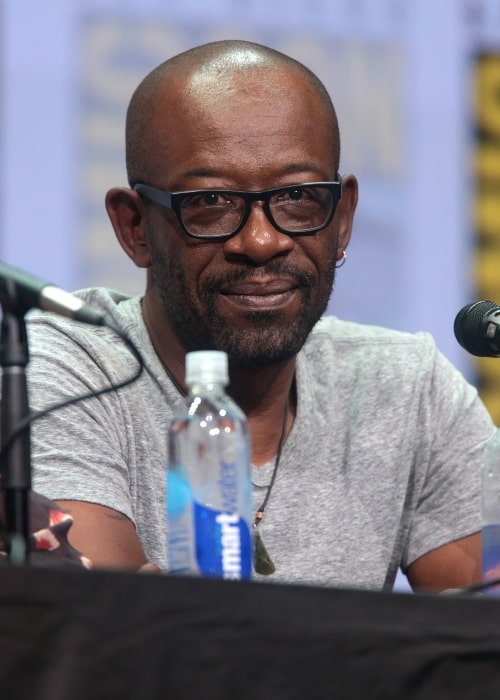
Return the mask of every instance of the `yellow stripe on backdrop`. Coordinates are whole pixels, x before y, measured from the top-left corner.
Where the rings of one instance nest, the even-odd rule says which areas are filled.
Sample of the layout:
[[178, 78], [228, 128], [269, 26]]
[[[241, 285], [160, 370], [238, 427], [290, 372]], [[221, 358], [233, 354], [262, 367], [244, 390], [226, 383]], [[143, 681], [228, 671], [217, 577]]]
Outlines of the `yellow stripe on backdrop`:
[[[479, 55], [476, 60], [474, 73], [475, 83], [475, 148], [474, 152], [476, 184], [474, 206], [474, 213], [477, 247], [475, 271], [477, 298], [491, 300], [500, 305], [500, 54], [487, 53]], [[500, 359], [478, 358], [478, 383], [479, 391], [495, 422], [500, 426]]]

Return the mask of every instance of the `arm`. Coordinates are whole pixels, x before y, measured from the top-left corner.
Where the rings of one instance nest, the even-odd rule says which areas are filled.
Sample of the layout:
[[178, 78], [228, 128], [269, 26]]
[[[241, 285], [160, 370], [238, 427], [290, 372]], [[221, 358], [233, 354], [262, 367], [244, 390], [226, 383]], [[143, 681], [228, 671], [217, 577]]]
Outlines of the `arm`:
[[419, 464], [420, 474], [415, 511], [412, 516], [407, 550], [401, 565], [414, 589], [425, 588], [437, 591], [452, 588], [461, 588], [481, 583], [481, 471], [485, 449], [496, 429], [488, 412], [478, 397], [477, 392], [440, 353], [435, 353], [427, 390], [423, 392], [422, 405], [417, 424], [421, 438], [419, 452], [423, 458]]
[[136, 570], [148, 563], [138, 539], [134, 525], [126, 516], [108, 507], [81, 501], [56, 501], [60, 507], [72, 516], [74, 521], [69, 534], [69, 540], [74, 547], [91, 559], [95, 568], [131, 569]]
[[[134, 425], [127, 411], [129, 404], [135, 405], [133, 399], [127, 403], [125, 391], [105, 394], [98, 398], [82, 401], [52, 413], [34, 422], [32, 433], [32, 459], [35, 488], [57, 502], [71, 514], [74, 522], [70, 534], [71, 543], [93, 561], [95, 567], [138, 569], [147, 562], [133, 522], [135, 503], [135, 438]], [[85, 329], [75, 329], [69, 324], [43, 319], [31, 325], [31, 336], [33, 361], [30, 368], [30, 391], [33, 409], [53, 405], [63, 398], [77, 396], [96, 390], [131, 374], [136, 363], [127, 350], [115, 342], [110, 353], [109, 333]]]
[[430, 589], [439, 591], [450, 588], [460, 588], [479, 583], [481, 579], [481, 536], [479, 532], [475, 534], [459, 539], [437, 548], [420, 557], [408, 567], [406, 574], [411, 585], [414, 590], [423, 589]]

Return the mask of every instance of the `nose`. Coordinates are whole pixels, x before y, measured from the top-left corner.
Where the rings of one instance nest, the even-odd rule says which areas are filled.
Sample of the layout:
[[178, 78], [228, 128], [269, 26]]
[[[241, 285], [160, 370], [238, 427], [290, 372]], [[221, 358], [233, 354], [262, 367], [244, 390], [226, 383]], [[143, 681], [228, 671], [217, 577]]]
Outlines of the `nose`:
[[256, 264], [262, 264], [276, 256], [285, 254], [293, 249], [294, 243], [292, 237], [277, 230], [268, 218], [261, 202], [252, 202], [249, 216], [243, 228], [235, 235], [225, 242], [224, 250], [227, 255], [246, 257]]

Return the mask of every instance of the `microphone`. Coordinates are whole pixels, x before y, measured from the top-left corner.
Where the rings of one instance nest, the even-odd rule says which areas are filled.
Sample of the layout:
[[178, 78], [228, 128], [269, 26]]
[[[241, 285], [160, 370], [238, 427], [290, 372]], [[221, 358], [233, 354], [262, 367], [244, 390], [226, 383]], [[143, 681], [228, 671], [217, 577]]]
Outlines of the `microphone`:
[[0, 304], [6, 305], [6, 310], [13, 310], [24, 313], [32, 308], [36, 308], [55, 313], [68, 318], [94, 325], [108, 325], [104, 315], [90, 307], [73, 295], [65, 291], [23, 271], [0, 262]]
[[490, 301], [478, 301], [467, 305], [460, 310], [455, 319], [454, 326], [454, 331], [456, 339], [463, 348], [473, 355], [481, 357], [500, 357], [500, 306]]

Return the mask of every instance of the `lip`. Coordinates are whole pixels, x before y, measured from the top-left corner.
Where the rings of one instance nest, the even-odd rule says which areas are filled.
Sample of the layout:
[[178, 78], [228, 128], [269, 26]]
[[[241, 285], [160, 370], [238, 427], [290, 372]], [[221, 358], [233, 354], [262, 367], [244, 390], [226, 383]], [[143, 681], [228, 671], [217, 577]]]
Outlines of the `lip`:
[[294, 298], [297, 287], [296, 283], [289, 280], [277, 280], [259, 281], [246, 280], [233, 283], [221, 289], [221, 295], [229, 301], [237, 306], [249, 309], [276, 309], [285, 305]]
[[244, 295], [261, 296], [285, 293], [296, 287], [295, 283], [289, 280], [283, 279], [273, 279], [268, 281], [245, 280], [234, 282], [222, 288], [220, 293], [230, 295]]

